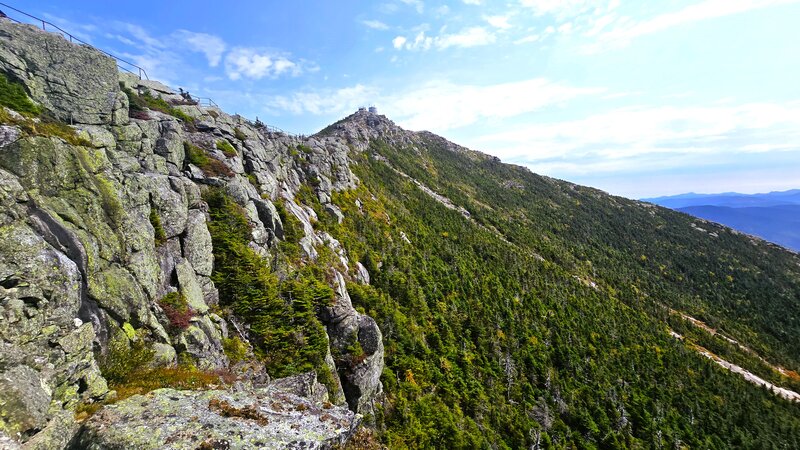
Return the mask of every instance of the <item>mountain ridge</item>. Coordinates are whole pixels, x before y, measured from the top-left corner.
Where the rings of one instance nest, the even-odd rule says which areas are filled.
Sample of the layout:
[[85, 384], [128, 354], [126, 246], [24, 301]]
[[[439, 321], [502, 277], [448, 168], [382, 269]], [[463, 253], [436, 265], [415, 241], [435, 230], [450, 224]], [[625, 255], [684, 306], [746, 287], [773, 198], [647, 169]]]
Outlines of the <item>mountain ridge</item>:
[[794, 251], [800, 251], [800, 199], [800, 189], [748, 195], [735, 193], [715, 194], [688, 194], [648, 199], [644, 200], [729, 226], [738, 230], [776, 243]]
[[716, 206], [743, 207], [741, 206], [773, 206], [783, 204], [796, 204], [800, 203], [800, 189], [792, 189], [784, 191], [773, 191], [768, 193], [744, 194], [734, 192], [715, 194], [701, 194], [691, 193], [668, 196], [640, 199], [648, 202], [675, 209], [692, 206], [703, 206], [707, 205]]
[[[364, 448], [591, 448], [796, 446], [800, 432], [799, 405], [757, 386], [698, 352], [699, 348], [778, 387], [800, 391], [800, 304], [800, 257], [781, 248], [685, 214], [539, 175], [429, 133], [403, 130], [386, 117], [359, 111], [308, 137], [288, 135], [213, 108], [189, 103], [167, 86], [118, 73], [108, 63], [47, 66], [41, 46], [81, 62], [105, 57], [36, 29], [0, 20], [0, 72], [24, 91], [24, 101], [57, 109], [54, 116], [82, 118], [71, 126], [57, 119], [25, 116], [3, 104], [0, 140], [0, 333], [0, 444], [30, 448], [245, 448], [264, 444], [318, 448], [348, 445]], [[67, 101], [84, 90], [86, 98], [114, 99], [114, 103]]]

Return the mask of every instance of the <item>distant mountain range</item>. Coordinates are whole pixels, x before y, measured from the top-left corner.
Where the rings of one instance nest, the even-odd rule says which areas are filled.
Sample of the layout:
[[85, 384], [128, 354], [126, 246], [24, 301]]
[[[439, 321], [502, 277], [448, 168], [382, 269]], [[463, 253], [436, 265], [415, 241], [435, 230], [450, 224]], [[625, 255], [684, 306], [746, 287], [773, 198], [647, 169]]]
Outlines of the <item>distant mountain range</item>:
[[671, 196], [643, 199], [643, 200], [690, 214], [694, 216], [720, 223], [743, 232], [754, 235], [796, 251], [800, 251], [800, 188], [786, 191], [757, 194], [724, 193], [718, 194], [702, 194], [690, 193]]

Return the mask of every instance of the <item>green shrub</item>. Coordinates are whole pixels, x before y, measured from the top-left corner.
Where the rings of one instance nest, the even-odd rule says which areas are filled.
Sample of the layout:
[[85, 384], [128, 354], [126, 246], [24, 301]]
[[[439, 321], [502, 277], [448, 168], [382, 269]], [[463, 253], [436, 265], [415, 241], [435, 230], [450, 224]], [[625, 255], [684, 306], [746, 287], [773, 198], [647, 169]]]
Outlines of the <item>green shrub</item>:
[[[0, 73], [0, 106], [7, 107], [21, 114], [23, 118], [15, 118], [0, 107], [0, 123], [10, 124], [18, 126], [25, 135], [38, 136], [57, 137], [73, 145], [84, 146], [92, 145], [86, 139], [79, 137], [73, 128], [57, 119], [47, 112], [43, 112], [41, 108], [30, 100], [21, 84], [9, 80], [5, 74]], [[31, 120], [35, 117], [39, 117], [39, 121]]]
[[40, 122], [32, 126], [33, 132], [30, 134], [53, 137], [57, 137], [73, 145], [82, 146], [90, 146], [91, 142], [81, 137], [79, 137], [74, 129], [68, 125], [53, 118], [47, 117], [48, 118], [42, 117]]
[[222, 162], [211, 156], [204, 150], [188, 142], [184, 142], [184, 147], [186, 154], [186, 161], [200, 168], [206, 175], [215, 177], [222, 176], [231, 177], [235, 174], [229, 167]]
[[223, 152], [224, 156], [231, 157], [238, 155], [237, 154], [236, 150], [227, 140], [223, 139], [215, 143], [216, 148]]
[[[311, 207], [313, 209], [314, 209], [318, 216], [320, 216], [319, 212], [321, 211], [321, 205], [317, 195], [312, 187], [306, 184], [302, 184], [295, 195], [295, 199], [299, 202]], [[320, 211], [317, 211], [318, 208]]]
[[148, 90], [140, 95], [131, 90], [120, 85], [123, 91], [127, 96], [129, 100], [130, 117], [143, 118], [138, 115], [148, 109], [159, 111], [177, 118], [183, 121], [190, 130], [194, 128], [195, 119], [167, 102], [163, 98], [153, 96]]
[[303, 226], [299, 219], [298, 219], [285, 208], [284, 201], [275, 202], [275, 206], [277, 210], [283, 226], [284, 236], [284, 240], [288, 242], [297, 243], [304, 235]]
[[237, 335], [231, 338], [223, 338], [223, 348], [224, 352], [229, 359], [231, 364], [235, 364], [246, 359], [248, 347]]
[[259, 183], [257, 178], [255, 174], [249, 173], [246, 176], [251, 185], [257, 188], [260, 188]]
[[46, 113], [40, 115], [39, 121], [35, 121], [31, 118], [24, 116], [22, 118], [14, 117], [4, 109], [0, 108], [0, 123], [14, 125], [20, 128], [24, 136], [32, 136], [57, 137], [72, 145], [81, 146], [90, 146], [91, 142], [77, 135], [76, 130]]
[[149, 216], [149, 220], [154, 229], [154, 242], [157, 247], [162, 245], [166, 242], [167, 238], [163, 227], [161, 223], [160, 217], [156, 209], [151, 207]]
[[240, 129], [237, 127], [235, 128], [234, 129], [234, 133], [235, 137], [241, 141], [245, 141], [247, 138], [246, 134]]
[[220, 305], [230, 311], [249, 325], [251, 342], [255, 352], [263, 361], [270, 374], [279, 377], [308, 371], [322, 366], [327, 349], [327, 341], [324, 328], [316, 317], [316, 310], [320, 304], [330, 302], [333, 292], [331, 288], [307, 273], [298, 273], [280, 282], [267, 261], [249, 247], [251, 228], [242, 208], [220, 189], [210, 189], [203, 197], [208, 204], [211, 219], [208, 226], [212, 237], [215, 261], [212, 278], [220, 294]]
[[125, 93], [128, 98], [129, 102], [129, 111], [143, 111], [148, 108], [147, 102], [140, 96], [134, 92], [130, 89], [124, 86], [125, 85], [120, 81], [120, 86], [121, 90]]
[[207, 372], [198, 370], [193, 367], [180, 364], [176, 367], [162, 367], [150, 369], [144, 366], [135, 369], [121, 380], [110, 383], [110, 387], [118, 393], [115, 401], [120, 401], [133, 395], [143, 394], [161, 388], [171, 388], [181, 390], [201, 390], [217, 388], [221, 385], [227, 385], [233, 383], [237, 378], [227, 371], [215, 371]]
[[326, 363], [324, 364], [317, 369], [317, 378], [318, 382], [325, 386], [331, 395], [336, 391], [336, 381], [332, 372]]
[[133, 341], [129, 340], [127, 336], [120, 332], [109, 341], [106, 352], [99, 360], [99, 367], [102, 374], [109, 383], [119, 383], [125, 381], [134, 373], [141, 370], [151, 362], [155, 352], [146, 344], [142, 336], [136, 336]]
[[117, 402], [134, 395], [146, 393], [156, 389], [168, 387], [176, 389], [206, 389], [232, 383], [236, 379], [230, 372], [224, 371], [204, 372], [198, 370], [189, 364], [180, 364], [176, 367], [151, 367], [155, 353], [145, 341], [141, 329], [130, 341], [124, 332], [120, 331], [109, 341], [106, 353], [98, 359], [101, 372], [108, 382], [110, 389], [116, 391], [117, 396], [107, 402], [81, 405], [76, 411], [76, 417], [85, 418], [92, 414], [104, 404]]
[[5, 106], [27, 117], [33, 117], [38, 116], [41, 112], [41, 108], [32, 102], [27, 95], [23, 86], [19, 83], [10, 81], [5, 74], [0, 73], [0, 106]]

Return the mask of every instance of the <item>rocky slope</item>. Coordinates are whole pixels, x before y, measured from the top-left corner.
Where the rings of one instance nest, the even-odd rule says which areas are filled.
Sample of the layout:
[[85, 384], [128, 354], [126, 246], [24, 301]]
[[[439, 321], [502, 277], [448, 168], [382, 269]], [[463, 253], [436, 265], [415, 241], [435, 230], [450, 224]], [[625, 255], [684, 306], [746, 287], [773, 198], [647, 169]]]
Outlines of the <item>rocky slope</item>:
[[[736, 366], [774, 386], [800, 391], [800, 257], [778, 247], [686, 215], [538, 175], [428, 133], [405, 131], [383, 116], [359, 111], [307, 139], [286, 135], [219, 110], [191, 104], [168, 87], [121, 74], [97, 52], [28, 27], [0, 22], [0, 72], [16, 87], [0, 112], [0, 183], [3, 201], [0, 248], [0, 445], [30, 448], [234, 448], [260, 446], [323, 448], [339, 444], [374, 447], [374, 437], [390, 448], [796, 448], [800, 429], [797, 405], [727, 369]], [[723, 367], [697, 352], [701, 348], [732, 365]], [[696, 318], [715, 332], [693, 325], [686, 317]]]
[[[313, 180], [317, 197], [334, 216], [342, 214], [329, 200], [333, 192], [354, 187], [358, 181], [348, 168], [348, 147], [342, 139], [304, 138], [269, 132], [259, 125], [216, 109], [187, 104], [168, 87], [119, 72], [114, 60], [91, 48], [70, 44], [59, 36], [0, 19], [0, 72], [21, 85], [48, 119], [26, 118], [6, 108], [0, 149], [0, 318], [0, 433], [28, 448], [62, 448], [80, 429], [73, 416], [76, 405], [108, 400], [112, 394], [97, 364], [114, 349], [144, 345], [150, 350], [149, 367], [175, 367], [178, 363], [207, 372], [238, 369], [223, 349], [224, 340], [235, 337], [247, 344], [249, 327], [219, 307], [219, 294], [212, 279], [214, 259], [204, 192], [210, 187], [221, 189], [245, 211], [250, 228], [250, 247], [265, 258], [273, 258], [284, 231], [276, 201], [302, 223], [302, 260], [313, 261], [324, 246], [337, 254], [342, 263], [328, 275], [336, 297], [323, 316], [334, 354], [347, 353], [348, 337], [355, 334], [367, 356], [351, 367], [337, 371], [329, 350], [328, 367], [342, 378], [332, 381], [331, 400], [367, 414], [382, 390], [379, 378], [383, 365], [381, 334], [374, 321], [351, 307], [345, 280], [368, 280], [364, 268], [349, 262], [346, 253], [331, 236], [314, 229], [314, 211], [293, 200], [302, 184]], [[85, 422], [82, 445], [89, 433], [94, 448], [129, 448], [103, 425], [132, 398]], [[334, 405], [332, 413], [339, 425], [323, 433], [296, 437], [310, 448], [327, 443], [323, 435], [346, 439], [360, 420]], [[176, 332], [161, 301], [171, 293], [179, 293], [192, 313], [188, 326]], [[166, 100], [168, 114], [152, 109], [131, 114], [129, 99], [142, 97]], [[44, 120], [71, 124], [67, 140], [42, 131]], [[264, 383], [268, 376], [260, 367], [236, 373], [244, 383]], [[150, 398], [163, 403], [197, 402], [190, 394], [173, 396], [162, 393]], [[303, 426], [307, 413], [283, 419], [287, 427]], [[187, 149], [201, 149], [202, 168], [187, 159]], [[137, 448], [167, 448], [155, 437], [157, 443], [136, 443]]]

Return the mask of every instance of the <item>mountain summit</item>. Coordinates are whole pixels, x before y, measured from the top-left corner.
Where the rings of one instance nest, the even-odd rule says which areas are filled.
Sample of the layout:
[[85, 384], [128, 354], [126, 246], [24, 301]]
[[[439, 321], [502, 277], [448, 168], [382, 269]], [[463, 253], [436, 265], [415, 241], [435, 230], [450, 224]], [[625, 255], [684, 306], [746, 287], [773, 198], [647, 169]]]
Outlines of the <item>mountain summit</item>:
[[714, 448], [797, 447], [800, 434], [800, 302], [800, 256], [782, 248], [685, 214], [539, 175], [426, 132], [407, 132], [376, 112], [359, 111], [310, 137], [292, 136], [212, 107], [205, 107], [161, 84], [118, 72], [104, 54], [31, 27], [0, 19], [0, 105], [0, 402], [0, 445], [9, 448], [350, 448]]

